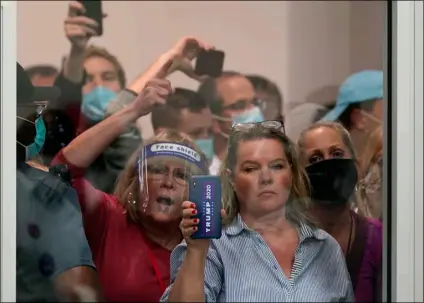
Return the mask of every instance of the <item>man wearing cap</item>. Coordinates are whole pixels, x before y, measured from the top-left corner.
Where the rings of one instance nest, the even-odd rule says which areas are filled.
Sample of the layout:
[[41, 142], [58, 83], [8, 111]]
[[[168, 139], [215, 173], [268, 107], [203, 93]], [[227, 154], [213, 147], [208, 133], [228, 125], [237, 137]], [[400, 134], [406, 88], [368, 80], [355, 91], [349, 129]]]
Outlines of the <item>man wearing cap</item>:
[[383, 72], [375, 70], [364, 70], [348, 77], [341, 86], [339, 90], [336, 106], [322, 118], [322, 121], [340, 121], [350, 133], [356, 149], [359, 154], [361, 154], [365, 137], [382, 123], [383, 111]]
[[[42, 115], [49, 101], [57, 98], [60, 94], [60, 90], [55, 87], [34, 87], [22, 67], [17, 63], [17, 125], [19, 130], [25, 124], [32, 124], [34, 129], [34, 135], [32, 139], [17, 132], [17, 281], [17, 302], [28, 302], [89, 301], [93, 302], [101, 300], [97, 276], [92, 259], [92, 255], [83, 230], [81, 214], [75, 190], [53, 174], [30, 166], [26, 162], [37, 155], [43, 147], [46, 131]], [[26, 118], [36, 111], [36, 117], [34, 122]]]

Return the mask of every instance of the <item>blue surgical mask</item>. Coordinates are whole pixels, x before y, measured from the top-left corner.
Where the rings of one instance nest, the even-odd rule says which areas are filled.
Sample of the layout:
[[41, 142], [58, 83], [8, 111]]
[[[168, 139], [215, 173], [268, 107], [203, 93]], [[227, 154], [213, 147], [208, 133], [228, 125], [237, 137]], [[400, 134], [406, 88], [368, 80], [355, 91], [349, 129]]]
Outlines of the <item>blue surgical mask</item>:
[[27, 161], [35, 158], [36, 155], [39, 154], [43, 146], [44, 146], [46, 134], [46, 127], [43, 119], [41, 115], [34, 121], [36, 122], [28, 121], [28, 120], [18, 116], [17, 118], [24, 120], [31, 123], [34, 123], [36, 131], [36, 136], [35, 134], [34, 142], [27, 146], [24, 146], [21, 142], [17, 142], [22, 145], [26, 148], [26, 159]]
[[209, 138], [207, 139], [201, 139], [195, 140], [195, 143], [199, 148], [206, 156], [209, 160], [213, 158], [214, 154], [214, 151], [213, 138]]
[[91, 91], [83, 96], [81, 110], [84, 115], [88, 119], [93, 122], [101, 122], [104, 118], [106, 109], [109, 103], [115, 99], [116, 99], [117, 94], [109, 89], [102, 86], [98, 86]]
[[232, 125], [238, 124], [241, 123], [250, 123], [263, 122], [264, 118], [261, 111], [259, 107], [256, 106], [240, 114], [238, 114], [232, 117]]
[[[214, 115], [214, 118], [220, 121], [231, 121], [233, 126], [236, 124], [241, 123], [250, 123], [263, 122], [264, 118], [260, 108], [256, 106], [254, 106], [254, 107], [239, 114], [235, 115], [231, 118], [226, 118], [219, 116]], [[223, 133], [225, 132], [220, 132], [220, 135], [228, 139], [229, 138], [229, 134]]]

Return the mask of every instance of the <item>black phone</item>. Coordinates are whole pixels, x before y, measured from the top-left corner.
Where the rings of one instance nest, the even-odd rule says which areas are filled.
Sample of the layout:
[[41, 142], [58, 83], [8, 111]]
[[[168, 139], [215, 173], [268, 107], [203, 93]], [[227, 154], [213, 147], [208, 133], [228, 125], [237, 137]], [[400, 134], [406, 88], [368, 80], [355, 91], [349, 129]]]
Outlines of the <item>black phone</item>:
[[219, 50], [201, 50], [196, 60], [195, 69], [195, 73], [198, 75], [206, 75], [214, 78], [219, 77], [222, 73], [224, 63], [225, 53]]
[[85, 14], [82, 14], [85, 16], [97, 22], [98, 26], [96, 31], [96, 35], [100, 37], [103, 33], [103, 16], [102, 5], [102, 1], [98, 0], [89, 0], [85, 1], [77, 1], [83, 4], [85, 8]]

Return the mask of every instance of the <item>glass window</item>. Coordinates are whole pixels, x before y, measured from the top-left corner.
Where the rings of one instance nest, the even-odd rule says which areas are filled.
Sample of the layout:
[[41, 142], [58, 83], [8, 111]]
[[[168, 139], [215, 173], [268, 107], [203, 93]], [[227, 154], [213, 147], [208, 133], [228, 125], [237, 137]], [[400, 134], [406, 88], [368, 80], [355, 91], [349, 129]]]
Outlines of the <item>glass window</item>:
[[[230, 219], [216, 222], [235, 227], [221, 236], [220, 242], [238, 238], [238, 228], [250, 231], [237, 245], [251, 243], [258, 255], [243, 254], [237, 249], [238, 260], [222, 254], [215, 261], [247, 270], [241, 277], [249, 288], [303, 287], [311, 291], [307, 274], [297, 280], [297, 269], [302, 267], [300, 251], [308, 252], [302, 241], [309, 237], [317, 241], [325, 240], [335, 257], [327, 267], [336, 266], [345, 283], [337, 286], [343, 297], [333, 298], [331, 290], [310, 296], [307, 291], [299, 291], [286, 301], [369, 300], [423, 302], [423, 264], [423, 168], [423, 84], [422, 1], [378, 1], [184, 2], [128, 2], [125, 10], [119, 1], [103, 1], [103, 10], [110, 16], [104, 20], [103, 35], [99, 38], [93, 26], [81, 28], [78, 3], [23, 2], [1, 1], [1, 302], [13, 302], [52, 292], [42, 300], [51, 301], [57, 299], [45, 281], [70, 269], [84, 267], [91, 282], [99, 274], [106, 301], [158, 301], [170, 282], [170, 261], [182, 262], [169, 254], [183, 240], [179, 229], [181, 203], [187, 199], [192, 175], [220, 175], [223, 195]], [[277, 251], [251, 214], [269, 210], [276, 204], [297, 227], [291, 252]], [[40, 100], [31, 107], [17, 101], [16, 61], [23, 63], [31, 83], [37, 86], [59, 86], [62, 92], [60, 102]], [[382, 261], [382, 273], [374, 270], [371, 275], [382, 285], [382, 290], [374, 285], [367, 298], [361, 298], [364, 269], [359, 261], [367, 248], [376, 266]], [[229, 293], [207, 294], [209, 301], [245, 301], [272, 300], [273, 292], [257, 293], [258, 298], [244, 297], [249, 292], [226, 284]], [[135, 105], [146, 84], [158, 94], [171, 93], [160, 101], [167, 104], [148, 108], [149, 115]], [[242, 257], [250, 264], [272, 264], [280, 278], [262, 285], [248, 275], [260, 276], [261, 270], [243, 266]], [[49, 180], [52, 191], [61, 191], [60, 199], [39, 187], [25, 196], [32, 177], [42, 175]], [[173, 40], [190, 29], [201, 35], [202, 43], [212, 43], [218, 52], [200, 51], [192, 39]], [[162, 90], [141, 76], [147, 66], [159, 81]], [[49, 16], [62, 14], [66, 5], [70, 13], [56, 27]], [[93, 282], [92, 289], [81, 296], [93, 302], [100, 297]], [[107, 119], [114, 126], [99, 133], [93, 132], [100, 122]], [[22, 270], [30, 261], [37, 274], [24, 276]], [[290, 262], [279, 262], [278, 253], [291, 254]], [[20, 292], [18, 283], [41, 287]], [[69, 62], [78, 62], [78, 73], [69, 73]], [[102, 18], [94, 4], [89, 9], [93, 18]], [[297, 203], [293, 209], [279, 204], [282, 200]], [[333, 243], [312, 222], [338, 240]], [[33, 205], [48, 204], [55, 214]], [[24, 168], [16, 164], [19, 156], [25, 156]], [[281, 184], [263, 192], [262, 185]], [[55, 65], [67, 53], [60, 69]], [[72, 140], [80, 134], [80, 147]], [[269, 160], [275, 152], [285, 156]], [[35, 251], [26, 259], [21, 257], [28, 251]], [[326, 257], [313, 266], [324, 266]], [[303, 167], [310, 181], [304, 183]], [[150, 12], [139, 19], [139, 11]], [[167, 77], [174, 90], [162, 79]], [[55, 30], [64, 24], [65, 32]], [[151, 43], [152, 29], [157, 30]], [[79, 30], [89, 34], [81, 37]]]

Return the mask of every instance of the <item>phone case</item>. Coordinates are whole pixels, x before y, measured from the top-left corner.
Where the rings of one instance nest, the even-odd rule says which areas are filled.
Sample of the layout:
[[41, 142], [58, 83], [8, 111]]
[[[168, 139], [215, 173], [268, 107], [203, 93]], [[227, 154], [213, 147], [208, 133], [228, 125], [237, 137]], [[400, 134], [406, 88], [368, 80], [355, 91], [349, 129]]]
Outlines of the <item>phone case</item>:
[[223, 68], [225, 56], [225, 52], [218, 50], [211, 50], [207, 51], [203, 49], [199, 54], [196, 60], [195, 71], [196, 75], [207, 75], [214, 78], [221, 76]]
[[219, 239], [221, 236], [222, 225], [221, 220], [221, 181], [219, 176], [192, 176], [189, 186], [189, 201], [190, 201], [196, 204], [196, 209], [198, 213], [193, 217], [199, 219], [198, 229], [192, 236], [193, 239]]
[[86, 1], [81, 0], [78, 2], [81, 2], [84, 6], [86, 11], [84, 15], [91, 19], [92, 19], [98, 23], [98, 27], [96, 32], [97, 36], [102, 36], [103, 32], [103, 18], [102, 1], [98, 0], [84, 0]]

